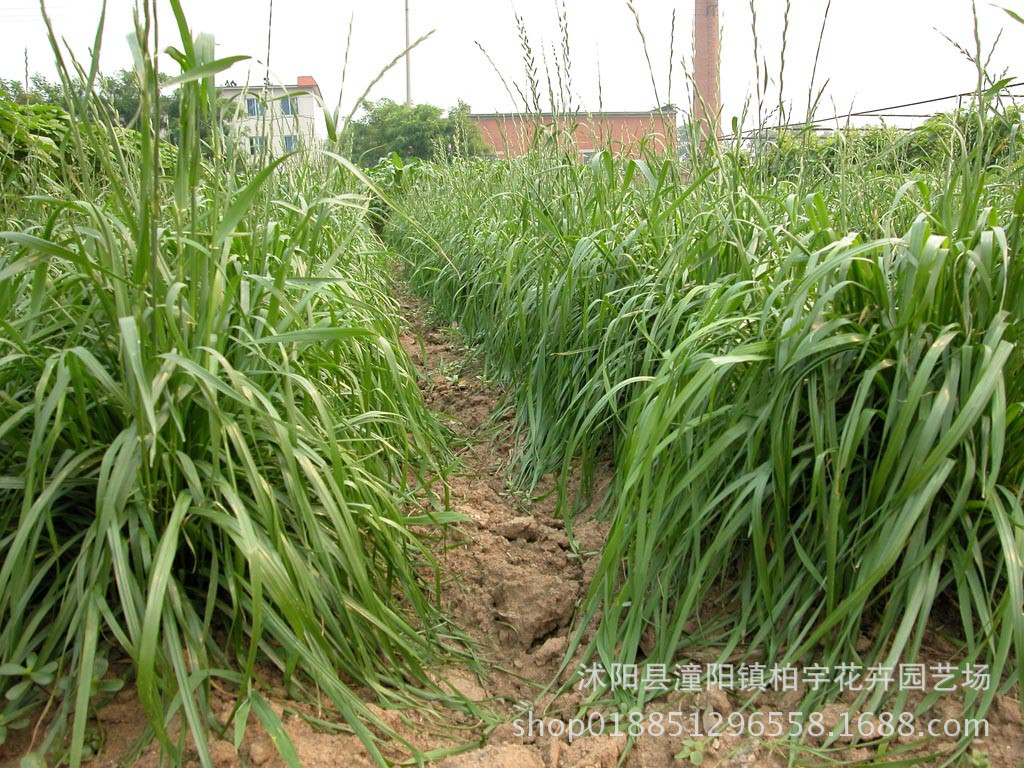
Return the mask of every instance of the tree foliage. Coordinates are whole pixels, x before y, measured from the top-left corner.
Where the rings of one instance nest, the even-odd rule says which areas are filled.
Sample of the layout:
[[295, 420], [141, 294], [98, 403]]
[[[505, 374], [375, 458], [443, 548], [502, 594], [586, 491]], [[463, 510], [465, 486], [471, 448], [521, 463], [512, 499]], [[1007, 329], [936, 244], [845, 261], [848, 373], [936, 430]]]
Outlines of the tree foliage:
[[67, 114], [60, 107], [44, 104], [20, 104], [11, 99], [0, 98], [0, 179], [6, 188], [22, 178], [27, 170], [26, 165], [33, 161], [49, 170], [58, 167], [60, 148], [67, 126]]
[[489, 150], [478, 129], [468, 118], [469, 106], [462, 102], [445, 116], [441, 108], [427, 104], [409, 106], [386, 99], [365, 103], [366, 113], [358, 120], [350, 124], [349, 135], [352, 156], [364, 165], [375, 165], [381, 158], [396, 154], [404, 159], [417, 158], [428, 160], [441, 157], [485, 155]]
[[[135, 71], [123, 69], [111, 75], [99, 74], [96, 90], [100, 97], [99, 102], [93, 102], [94, 107], [101, 103], [111, 111], [115, 123], [128, 128], [134, 127], [138, 117], [140, 101], [140, 91]], [[20, 81], [0, 79], [0, 98], [22, 105], [44, 105], [64, 108], [67, 102], [65, 87], [60, 81], [54, 82], [39, 73], [31, 77], [27, 92]], [[165, 140], [177, 143], [180, 100], [178, 91], [161, 92], [160, 96], [162, 121], [161, 134]], [[169, 77], [161, 74], [161, 80], [165, 81]]]

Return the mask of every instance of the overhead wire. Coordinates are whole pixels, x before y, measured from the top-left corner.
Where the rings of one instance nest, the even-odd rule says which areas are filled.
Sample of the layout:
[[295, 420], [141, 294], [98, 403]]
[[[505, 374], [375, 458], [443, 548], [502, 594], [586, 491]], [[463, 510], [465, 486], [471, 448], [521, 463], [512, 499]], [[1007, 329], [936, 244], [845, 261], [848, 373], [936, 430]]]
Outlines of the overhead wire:
[[[768, 131], [795, 128], [813, 128], [819, 125], [847, 120], [851, 118], [860, 117], [926, 119], [933, 116], [932, 114], [912, 113], [902, 113], [897, 110], [960, 99], [977, 95], [978, 91], [973, 90], [953, 94], [865, 110], [861, 110], [819, 118], [749, 129], [739, 132], [740, 138]], [[1024, 88], [1024, 81], [1018, 81], [1004, 85], [1000, 93], [1013, 89]], [[722, 135], [722, 140], [729, 140], [737, 137], [736, 133]]]

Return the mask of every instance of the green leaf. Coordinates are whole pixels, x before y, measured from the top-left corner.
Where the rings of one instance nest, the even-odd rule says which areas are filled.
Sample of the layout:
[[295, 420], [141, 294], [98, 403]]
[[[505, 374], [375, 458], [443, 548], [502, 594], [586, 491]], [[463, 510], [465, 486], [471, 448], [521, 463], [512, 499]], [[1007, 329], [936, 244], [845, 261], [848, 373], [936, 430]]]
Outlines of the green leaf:
[[251, 705], [251, 695], [240, 703], [235, 714], [234, 727], [234, 745], [236, 752], [240, 750], [242, 745], [247, 727], [249, 714]]
[[281, 720], [269, 705], [257, 691], [252, 691], [249, 698], [254, 711], [281, 757], [290, 768], [301, 768], [301, 764], [293, 743], [285, 731]]
[[237, 55], [219, 59], [196, 66], [178, 75], [163, 82], [160, 87], [164, 89], [212, 76], [231, 67], [238, 62], [248, 60], [250, 56]]
[[5, 693], [5, 696], [8, 700], [13, 702], [19, 699], [32, 688], [32, 679], [24, 679], [12, 685]]
[[267, 336], [252, 341], [256, 344], [283, 343], [318, 343], [351, 339], [369, 339], [380, 338], [367, 329], [355, 328], [335, 327], [331, 328], [325, 327], [323, 328], [310, 328]]
[[1024, 17], [1012, 10], [1003, 6], [1003, 10], [1012, 18], [1018, 22], [1024, 24]]
[[219, 248], [227, 238], [231, 236], [235, 228], [252, 205], [265, 182], [270, 178], [277, 166], [281, 164], [286, 158], [282, 157], [274, 160], [258, 172], [246, 186], [235, 195], [233, 200], [221, 217], [219, 224], [213, 238], [213, 249]]

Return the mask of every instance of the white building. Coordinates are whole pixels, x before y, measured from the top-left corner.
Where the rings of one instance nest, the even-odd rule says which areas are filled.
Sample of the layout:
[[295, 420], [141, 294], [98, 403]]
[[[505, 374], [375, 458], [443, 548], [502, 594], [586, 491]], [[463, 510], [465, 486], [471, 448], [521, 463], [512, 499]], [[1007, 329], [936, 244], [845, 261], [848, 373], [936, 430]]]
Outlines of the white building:
[[234, 131], [241, 152], [247, 152], [252, 156], [261, 156], [265, 149], [270, 157], [276, 157], [320, 141], [326, 135], [321, 94], [315, 79], [310, 76], [299, 76], [296, 85], [282, 85], [268, 84], [239, 86], [230, 81], [219, 89], [221, 98], [233, 102], [233, 109], [228, 107], [226, 114]]

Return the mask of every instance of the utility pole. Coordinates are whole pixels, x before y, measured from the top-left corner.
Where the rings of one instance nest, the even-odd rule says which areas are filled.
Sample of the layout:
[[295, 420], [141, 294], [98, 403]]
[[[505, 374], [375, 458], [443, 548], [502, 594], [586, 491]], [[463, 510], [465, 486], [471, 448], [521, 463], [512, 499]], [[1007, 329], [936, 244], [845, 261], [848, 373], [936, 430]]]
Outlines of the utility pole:
[[27, 96], [29, 89], [29, 66], [28, 51], [26, 46], [24, 49], [24, 90]]
[[695, 0], [694, 37], [694, 74], [695, 86], [692, 114], [692, 119], [698, 123], [703, 141], [711, 140], [717, 141], [720, 134], [720, 86], [719, 63], [720, 45], [718, 0]]
[[409, 6], [409, 0], [405, 0], [405, 18], [406, 62], [406, 107], [412, 107], [411, 82], [410, 43]]

